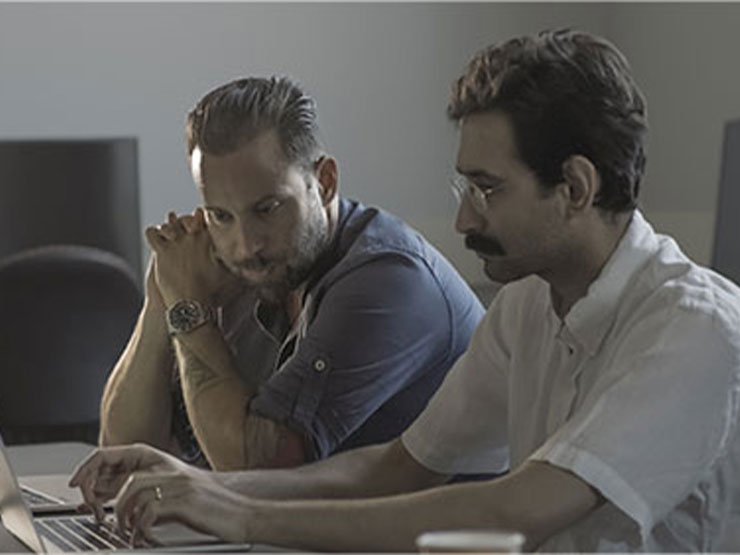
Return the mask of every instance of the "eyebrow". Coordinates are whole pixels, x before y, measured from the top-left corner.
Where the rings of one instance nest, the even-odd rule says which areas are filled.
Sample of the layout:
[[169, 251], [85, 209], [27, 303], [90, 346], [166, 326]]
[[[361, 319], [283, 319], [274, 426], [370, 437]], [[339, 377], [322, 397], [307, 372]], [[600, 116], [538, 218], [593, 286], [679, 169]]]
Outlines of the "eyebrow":
[[223, 208], [216, 206], [204, 204], [203, 207], [204, 210], [208, 211], [212, 211], [216, 210], [225, 211]]
[[[262, 204], [276, 200], [280, 200], [280, 196], [274, 193], [270, 193], [249, 204], [249, 208], [252, 209], [261, 205]], [[231, 212], [231, 210], [218, 206], [207, 204], [203, 205], [204, 210], [218, 210], [227, 212]]]
[[485, 170], [479, 169], [466, 169], [456, 166], [455, 169], [456, 172], [467, 177], [471, 179], [482, 178], [495, 181], [504, 181], [502, 176], [493, 174]]

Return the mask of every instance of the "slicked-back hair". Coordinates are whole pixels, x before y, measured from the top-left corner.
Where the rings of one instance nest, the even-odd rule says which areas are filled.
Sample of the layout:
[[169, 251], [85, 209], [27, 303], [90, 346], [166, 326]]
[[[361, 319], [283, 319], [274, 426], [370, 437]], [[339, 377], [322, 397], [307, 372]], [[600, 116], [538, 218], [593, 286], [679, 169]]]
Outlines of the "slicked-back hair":
[[188, 156], [197, 146], [202, 152], [213, 155], [222, 155], [232, 153], [264, 132], [274, 129], [278, 134], [283, 151], [289, 163], [297, 163], [307, 170], [319, 154], [321, 148], [318, 138], [318, 127], [315, 101], [295, 83], [286, 77], [257, 78], [253, 77], [235, 80], [218, 87], [205, 95], [188, 114], [186, 131]]
[[517, 149], [522, 160], [537, 176], [545, 189], [563, 181], [563, 162], [570, 156], [579, 154], [588, 158], [598, 170], [602, 183], [595, 205], [609, 212], [619, 213], [635, 209], [646, 160], [647, 110], [645, 99], [634, 80], [627, 59], [608, 41], [590, 34], [566, 29], [542, 32], [535, 36], [520, 37], [496, 44], [477, 53], [469, 63], [464, 73], [453, 85], [447, 113], [455, 122], [467, 115], [486, 110], [499, 110], [508, 116], [512, 124]]

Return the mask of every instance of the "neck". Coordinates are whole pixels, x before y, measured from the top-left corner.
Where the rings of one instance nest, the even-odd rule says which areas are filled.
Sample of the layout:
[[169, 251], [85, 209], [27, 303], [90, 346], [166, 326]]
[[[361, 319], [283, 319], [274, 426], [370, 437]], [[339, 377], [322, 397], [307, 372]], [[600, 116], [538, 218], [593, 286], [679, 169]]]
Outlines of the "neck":
[[605, 265], [615, 251], [631, 220], [632, 213], [614, 215], [608, 219], [597, 216], [596, 223], [583, 233], [583, 241], [570, 251], [558, 264], [558, 268], [545, 277], [550, 284], [553, 307], [559, 318], [563, 319], [578, 300], [585, 297], [591, 284], [599, 276]]
[[301, 311], [303, 302], [303, 295], [305, 291], [305, 284], [302, 285], [290, 292], [285, 299], [284, 308], [291, 326], [292, 326], [298, 317]]

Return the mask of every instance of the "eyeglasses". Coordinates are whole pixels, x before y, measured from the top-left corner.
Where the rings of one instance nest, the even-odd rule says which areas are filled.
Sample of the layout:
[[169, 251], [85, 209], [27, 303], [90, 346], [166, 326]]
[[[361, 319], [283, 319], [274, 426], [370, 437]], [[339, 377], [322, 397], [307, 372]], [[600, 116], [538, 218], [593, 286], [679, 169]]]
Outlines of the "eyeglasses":
[[481, 215], [485, 214], [489, 207], [488, 202], [492, 190], [483, 191], [478, 187], [468, 178], [460, 174], [456, 174], [451, 180], [451, 189], [458, 203], [462, 203], [463, 198], [467, 198], [470, 202], [476, 212]]

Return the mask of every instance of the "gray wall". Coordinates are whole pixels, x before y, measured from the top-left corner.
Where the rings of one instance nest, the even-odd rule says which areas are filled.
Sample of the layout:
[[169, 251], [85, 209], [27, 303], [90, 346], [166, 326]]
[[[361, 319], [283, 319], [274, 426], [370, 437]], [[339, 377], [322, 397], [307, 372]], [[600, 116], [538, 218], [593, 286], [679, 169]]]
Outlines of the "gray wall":
[[476, 49], [492, 41], [547, 27], [573, 26], [601, 33], [615, 41], [628, 55], [648, 97], [653, 127], [652, 150], [644, 197], [645, 210], [662, 228], [673, 232], [692, 255], [704, 263], [709, 257], [723, 119], [739, 114], [740, 73], [733, 68], [740, 48], [740, 4], [559, 4], [555, 3], [397, 4], [175, 4], [50, 4], [0, 4], [0, 138], [133, 135], [140, 137], [141, 218], [144, 223], [158, 223], [169, 209], [190, 210], [199, 201], [186, 166], [183, 139], [184, 114], [205, 91], [229, 79], [248, 74], [288, 73], [302, 82], [318, 101], [325, 142], [340, 163], [343, 192], [367, 203], [382, 205], [412, 223], [444, 251], [471, 281], [482, 280], [478, 259], [464, 251], [451, 225], [455, 206], [447, 184], [455, 148], [455, 129], [445, 120], [444, 109], [450, 81]]
[[615, 9], [607, 31], [630, 59], [637, 78], [648, 98], [651, 135], [646, 182], [642, 197], [644, 210], [656, 227], [674, 236], [688, 253], [701, 263], [708, 263], [711, 255], [724, 126], [727, 120], [740, 118], [740, 4], [735, 3], [621, 4]]

